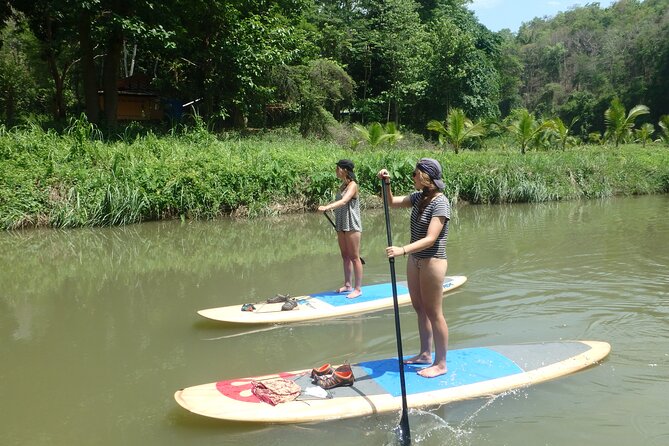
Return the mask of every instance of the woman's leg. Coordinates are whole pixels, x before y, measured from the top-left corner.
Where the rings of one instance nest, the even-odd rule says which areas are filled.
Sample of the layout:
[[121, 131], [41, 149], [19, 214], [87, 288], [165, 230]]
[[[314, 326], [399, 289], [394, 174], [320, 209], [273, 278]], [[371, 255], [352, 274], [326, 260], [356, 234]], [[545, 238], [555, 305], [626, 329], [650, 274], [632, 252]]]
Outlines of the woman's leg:
[[347, 249], [346, 249], [353, 272], [355, 276], [355, 283], [354, 290], [346, 296], [349, 298], [356, 298], [362, 294], [361, 289], [362, 284], [363, 268], [359, 253], [360, 249], [361, 236], [361, 232], [355, 231], [350, 231], [345, 233], [346, 243]]
[[422, 294], [420, 277], [421, 273], [421, 267], [424, 260], [417, 259], [410, 255], [407, 264], [407, 278], [409, 291], [413, 308], [416, 311], [420, 343], [420, 349], [418, 354], [406, 361], [406, 363], [413, 364], [430, 364], [432, 361], [431, 351], [432, 341], [432, 328], [429, 320], [427, 317], [422, 300]]
[[443, 283], [447, 268], [447, 260], [432, 258], [424, 260], [420, 273], [420, 283], [422, 307], [431, 326], [434, 345], [435, 358], [431, 366], [420, 370], [418, 374], [425, 377], [434, 377], [447, 373], [446, 357], [448, 345], [448, 327], [443, 314]]
[[348, 252], [347, 253], [348, 246], [347, 248], [346, 232], [342, 231], [337, 231], [337, 237], [343, 264], [344, 280], [344, 286], [336, 291], [340, 293], [350, 291], [352, 290], [351, 283], [351, 279], [352, 267]]

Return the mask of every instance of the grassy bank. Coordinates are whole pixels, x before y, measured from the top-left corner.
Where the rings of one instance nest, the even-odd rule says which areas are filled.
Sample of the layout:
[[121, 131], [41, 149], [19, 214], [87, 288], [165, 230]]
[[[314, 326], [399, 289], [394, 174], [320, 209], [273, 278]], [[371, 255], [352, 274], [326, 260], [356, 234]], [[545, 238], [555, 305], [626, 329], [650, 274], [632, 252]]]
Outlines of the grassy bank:
[[561, 151], [520, 153], [516, 151], [452, 152], [386, 149], [349, 151], [330, 143], [272, 134], [250, 138], [217, 138], [202, 131], [166, 137], [148, 135], [112, 142], [100, 141], [92, 129], [80, 127], [63, 136], [35, 128], [0, 131], [0, 227], [6, 229], [37, 226], [68, 227], [118, 225], [150, 220], [178, 218], [210, 219], [225, 215], [243, 216], [293, 212], [311, 209], [320, 201], [330, 199], [338, 182], [334, 174], [334, 161], [345, 157], [355, 160], [363, 197], [369, 206], [377, 204], [378, 183], [375, 174], [382, 167], [387, 167], [394, 176], [394, 191], [411, 191], [411, 174], [417, 158], [429, 156], [439, 159], [444, 167], [447, 195], [454, 201], [477, 203], [538, 202], [557, 200], [669, 192], [669, 150], [663, 146], [587, 146]]

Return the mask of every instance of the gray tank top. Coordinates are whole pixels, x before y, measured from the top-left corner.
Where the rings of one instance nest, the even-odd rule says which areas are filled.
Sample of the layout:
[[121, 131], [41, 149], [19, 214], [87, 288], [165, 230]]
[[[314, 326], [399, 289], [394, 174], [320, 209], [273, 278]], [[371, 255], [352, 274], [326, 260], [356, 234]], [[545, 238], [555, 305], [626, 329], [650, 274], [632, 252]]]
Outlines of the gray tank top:
[[[342, 231], [346, 232], [351, 231], [362, 232], [361, 216], [360, 211], [359, 201], [357, 197], [353, 197], [346, 205], [334, 209], [335, 221], [335, 226], [337, 231]], [[335, 200], [341, 199], [343, 195], [343, 191], [339, 191], [336, 196]]]

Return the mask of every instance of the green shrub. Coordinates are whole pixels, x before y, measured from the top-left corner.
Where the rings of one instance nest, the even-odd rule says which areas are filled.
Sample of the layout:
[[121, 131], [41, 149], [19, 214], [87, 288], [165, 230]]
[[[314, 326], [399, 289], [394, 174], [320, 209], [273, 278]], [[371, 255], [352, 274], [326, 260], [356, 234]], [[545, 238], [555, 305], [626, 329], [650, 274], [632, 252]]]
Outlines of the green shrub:
[[379, 169], [386, 167], [393, 177], [393, 191], [406, 194], [413, 189], [412, 173], [417, 159], [426, 156], [437, 158], [444, 168], [445, 193], [455, 202], [463, 200], [473, 203], [513, 203], [603, 197], [619, 194], [663, 193], [669, 191], [669, 152], [661, 145], [621, 145], [616, 151], [606, 146], [587, 146], [561, 151], [519, 153], [515, 148], [489, 149], [482, 152], [465, 151], [457, 155], [421, 147], [398, 147], [370, 150], [350, 150], [322, 140], [307, 140], [287, 131], [269, 132], [243, 138], [236, 134], [217, 137], [197, 127], [160, 138], [151, 132], [127, 134], [116, 141], [103, 141], [94, 128], [76, 120], [62, 135], [33, 126], [0, 130], [0, 224], [4, 229], [31, 226], [71, 227], [119, 225], [151, 220], [178, 218], [209, 219], [227, 215], [253, 216], [313, 209], [320, 203], [331, 200], [338, 185], [334, 166], [338, 159], [349, 158], [354, 161], [364, 203], [380, 203], [366, 198], [380, 194], [380, 183], [376, 176]]

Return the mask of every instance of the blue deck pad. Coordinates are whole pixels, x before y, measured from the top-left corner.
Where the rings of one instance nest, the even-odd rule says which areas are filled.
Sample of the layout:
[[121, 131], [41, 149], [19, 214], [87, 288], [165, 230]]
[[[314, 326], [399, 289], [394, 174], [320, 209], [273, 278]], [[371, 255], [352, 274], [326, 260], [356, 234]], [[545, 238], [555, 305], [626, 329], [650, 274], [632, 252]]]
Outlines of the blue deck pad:
[[[381, 284], [371, 285], [361, 287], [362, 295], [353, 299], [349, 299], [346, 297], [350, 292], [338, 293], [335, 291], [328, 291], [311, 295], [311, 297], [315, 297], [333, 306], [339, 306], [348, 305], [376, 300], [393, 296], [391, 283], [385, 283]], [[398, 296], [408, 293], [408, 287], [397, 284], [397, 292]]]
[[[497, 352], [486, 348], [469, 348], [449, 351], [447, 355], [448, 374], [433, 378], [425, 378], [415, 373], [425, 365], [406, 365], [404, 371], [407, 395], [433, 391], [481, 382], [493, 379], [523, 373], [522, 369], [511, 360]], [[371, 378], [386, 391], [395, 397], [401, 395], [401, 390], [397, 358], [365, 362], [356, 364], [365, 370], [368, 376], [360, 376], [361, 380]]]

